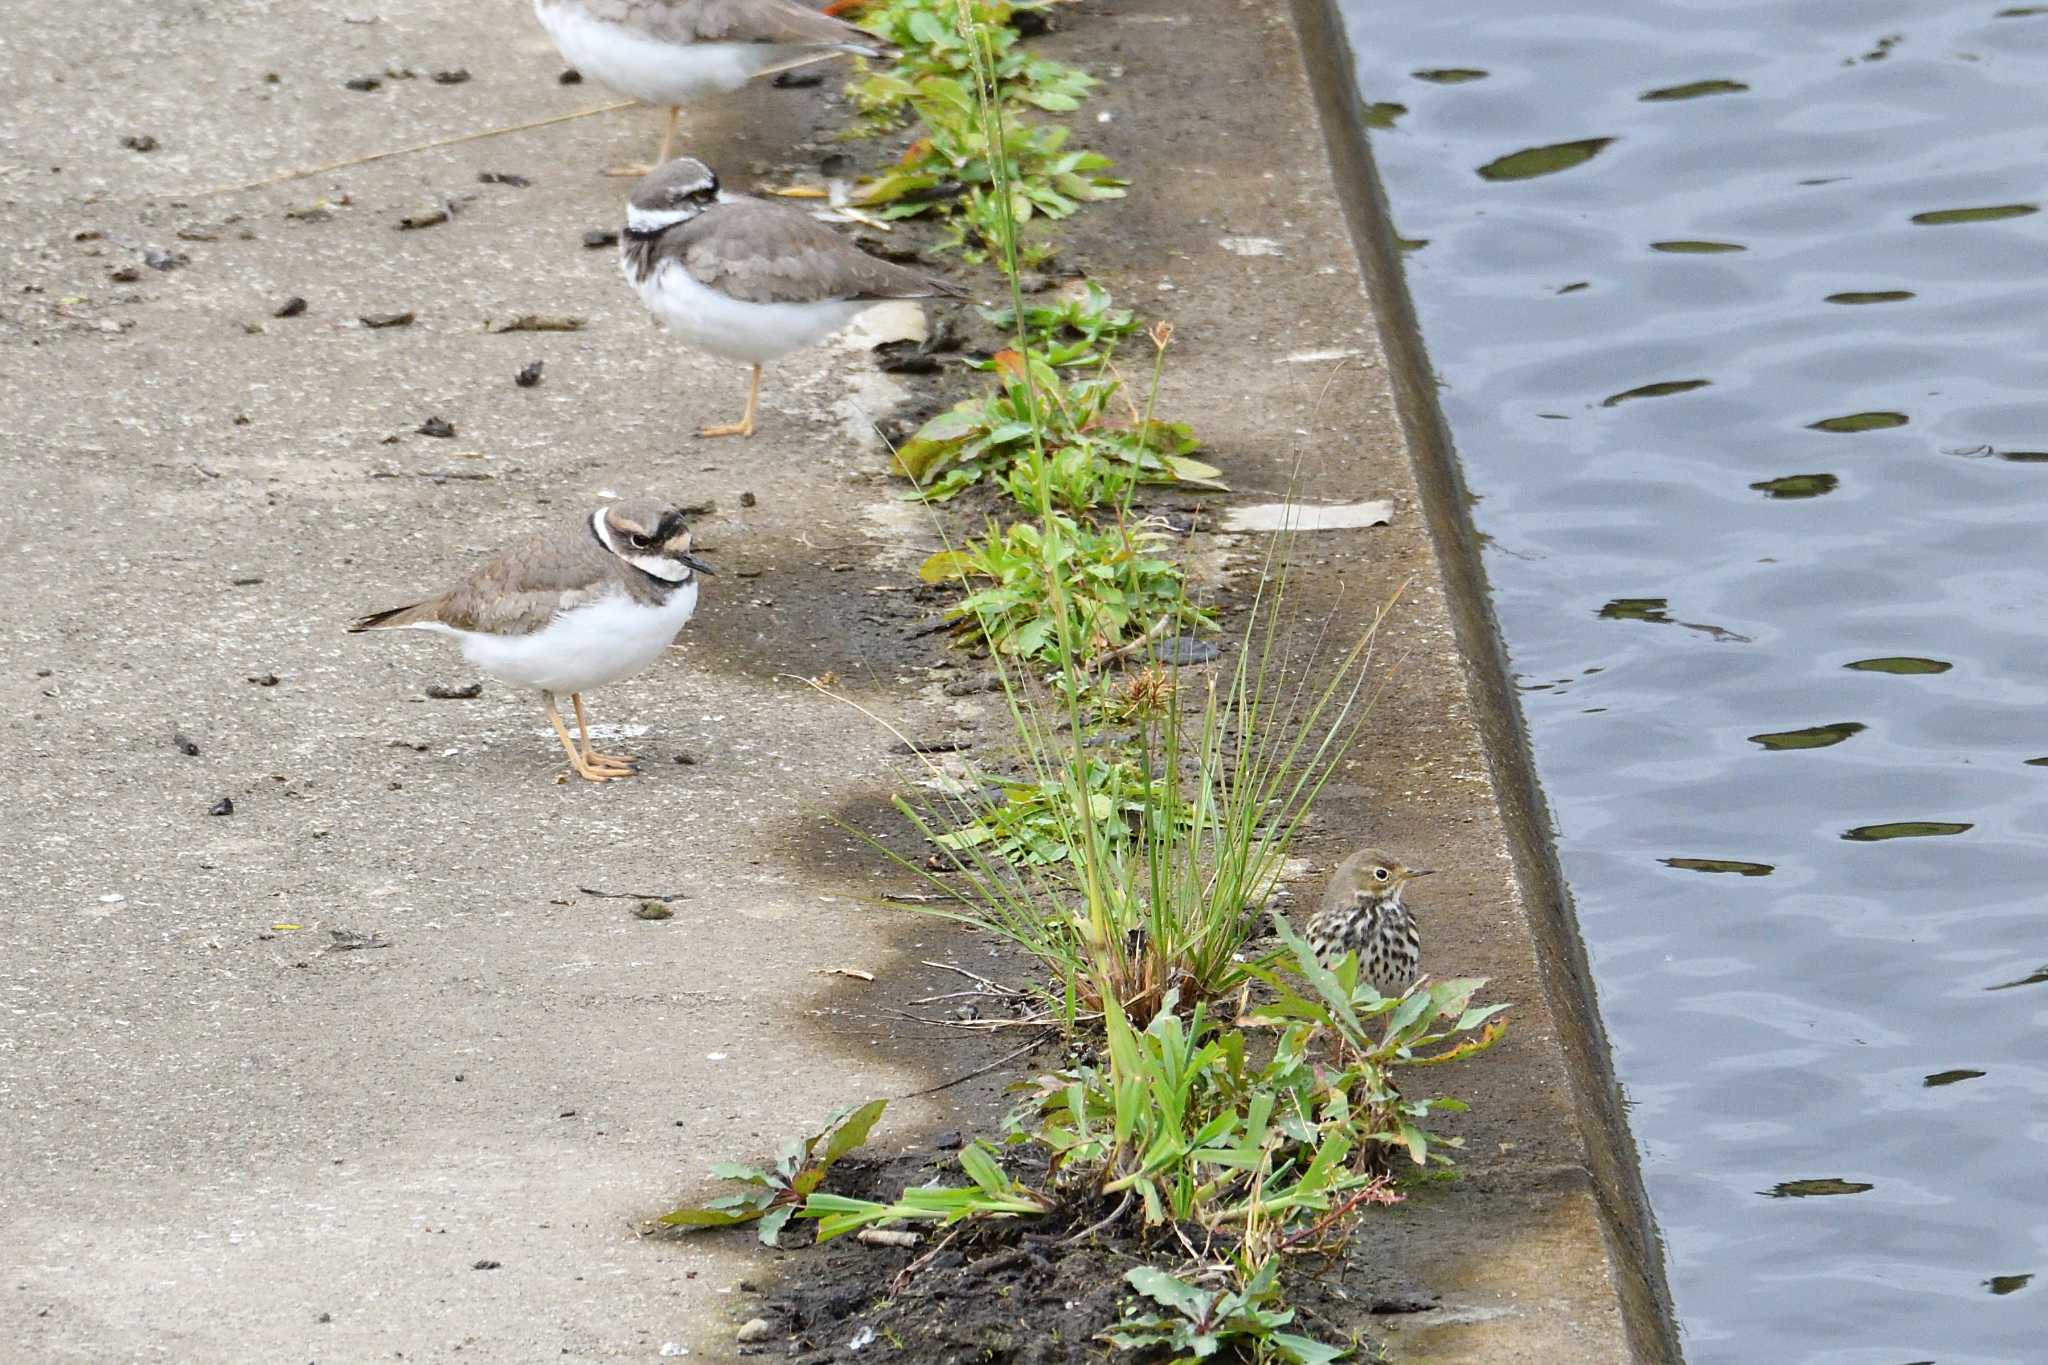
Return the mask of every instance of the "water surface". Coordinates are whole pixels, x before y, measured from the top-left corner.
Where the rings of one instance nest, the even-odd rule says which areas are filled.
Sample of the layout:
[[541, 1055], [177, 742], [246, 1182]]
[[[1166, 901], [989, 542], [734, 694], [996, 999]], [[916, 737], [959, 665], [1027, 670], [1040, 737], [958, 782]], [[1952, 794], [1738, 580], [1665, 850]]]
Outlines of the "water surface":
[[1459, 5], [1343, 0], [1373, 138], [1477, 524], [1661, 1233], [1689, 1360], [1967, 1365], [2048, 1357], [2048, 609], [2048, 61], [2048, 7], [1929, 0], [1555, 0], [1471, 0]]

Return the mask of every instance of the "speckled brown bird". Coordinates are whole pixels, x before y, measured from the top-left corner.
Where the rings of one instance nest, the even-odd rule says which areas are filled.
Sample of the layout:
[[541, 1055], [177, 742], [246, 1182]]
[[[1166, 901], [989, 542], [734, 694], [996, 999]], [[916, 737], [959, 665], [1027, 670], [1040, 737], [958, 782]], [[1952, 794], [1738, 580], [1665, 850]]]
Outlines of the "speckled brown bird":
[[[347, 626], [350, 634], [383, 629], [421, 629], [454, 636], [468, 661], [491, 679], [540, 689], [543, 707], [576, 773], [592, 782], [631, 777], [636, 771], [631, 759], [592, 750], [581, 692], [640, 672], [664, 653], [695, 609], [699, 575], [716, 572], [692, 554], [692, 538], [681, 510], [651, 500], [607, 503], [500, 553], [446, 591], [416, 603], [363, 616]], [[573, 743], [556, 708], [555, 695], [565, 691], [573, 702], [582, 747]]]
[[1433, 869], [1410, 869], [1389, 853], [1365, 847], [1344, 860], [1332, 874], [1318, 911], [1310, 921], [1308, 936], [1312, 949], [1328, 965], [1352, 950], [1358, 953], [1361, 977], [1383, 996], [1400, 996], [1416, 980], [1420, 969], [1420, 941], [1414, 918], [1403, 902], [1403, 892], [1411, 880], [1432, 874]]
[[764, 363], [825, 338], [880, 301], [965, 295], [943, 278], [870, 255], [803, 210], [785, 204], [721, 193], [717, 175], [701, 161], [684, 156], [664, 165], [633, 188], [620, 244], [622, 270], [651, 312], [674, 334], [696, 349], [752, 367], [746, 410], [738, 422], [702, 428], [701, 436], [752, 435]]

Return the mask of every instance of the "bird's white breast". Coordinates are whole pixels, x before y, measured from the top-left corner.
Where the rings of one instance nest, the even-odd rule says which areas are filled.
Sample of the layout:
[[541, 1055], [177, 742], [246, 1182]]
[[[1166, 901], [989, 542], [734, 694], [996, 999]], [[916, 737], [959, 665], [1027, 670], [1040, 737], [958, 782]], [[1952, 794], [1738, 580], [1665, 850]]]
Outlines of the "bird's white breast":
[[544, 628], [531, 634], [514, 636], [461, 630], [434, 622], [415, 626], [456, 636], [469, 663], [494, 680], [561, 693], [583, 691], [631, 676], [653, 663], [669, 646], [692, 614], [699, 594], [695, 581], [674, 589], [660, 606], [638, 603], [621, 591], [557, 614]]
[[680, 262], [664, 259], [647, 279], [636, 280], [627, 272], [648, 308], [667, 328], [691, 346], [723, 358], [748, 364], [763, 364], [831, 335], [874, 304], [869, 301], [831, 300], [814, 303], [754, 303], [733, 298], [696, 280]]
[[665, 43], [627, 26], [595, 18], [576, 0], [552, 3], [536, 0], [535, 11], [566, 61], [587, 76], [623, 94], [656, 105], [685, 105], [705, 95], [735, 89], [782, 59], [781, 49], [772, 44], [721, 42]]

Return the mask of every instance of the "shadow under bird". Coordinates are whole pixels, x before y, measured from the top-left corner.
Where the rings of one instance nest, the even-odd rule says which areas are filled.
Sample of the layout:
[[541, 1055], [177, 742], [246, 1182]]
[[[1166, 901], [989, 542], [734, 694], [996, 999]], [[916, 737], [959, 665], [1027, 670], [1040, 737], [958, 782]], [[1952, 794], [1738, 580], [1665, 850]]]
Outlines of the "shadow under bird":
[[1384, 851], [1365, 847], [1344, 860], [1331, 875], [1320, 906], [1308, 925], [1308, 940], [1316, 955], [1328, 966], [1352, 950], [1358, 954], [1360, 976], [1384, 997], [1400, 996], [1416, 981], [1420, 968], [1420, 941], [1413, 915], [1403, 902], [1403, 893], [1412, 880], [1433, 874], [1433, 869], [1411, 869]]
[[[363, 616], [348, 626], [349, 633], [414, 628], [456, 637], [468, 662], [491, 679], [539, 690], [545, 711], [576, 773], [593, 782], [635, 776], [632, 759], [593, 751], [581, 693], [645, 670], [668, 648], [694, 611], [699, 592], [698, 575], [716, 571], [692, 555], [692, 538], [681, 510], [649, 499], [605, 504], [500, 553], [446, 591], [416, 603]], [[571, 696], [582, 746], [573, 742], [556, 707], [556, 695]]]
[[[565, 60], [581, 73], [622, 94], [668, 109], [658, 165], [668, 160], [681, 106], [740, 87], [752, 79], [843, 55], [890, 57], [895, 50], [869, 33], [794, 0], [535, 0], [535, 13]], [[648, 167], [619, 169], [618, 174], [644, 174]]]
[[966, 292], [940, 277], [870, 255], [803, 210], [767, 200], [721, 193], [717, 176], [703, 162], [687, 157], [668, 162], [633, 188], [620, 244], [622, 269], [650, 311], [689, 346], [752, 367], [745, 412], [739, 422], [702, 428], [700, 436], [752, 435], [764, 364], [837, 332], [860, 313], [882, 301], [966, 296]]

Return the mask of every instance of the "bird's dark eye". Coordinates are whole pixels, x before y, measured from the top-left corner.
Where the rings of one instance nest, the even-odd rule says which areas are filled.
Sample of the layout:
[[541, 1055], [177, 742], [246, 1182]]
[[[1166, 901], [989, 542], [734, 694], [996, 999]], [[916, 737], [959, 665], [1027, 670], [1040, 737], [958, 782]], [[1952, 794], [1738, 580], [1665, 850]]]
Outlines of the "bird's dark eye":
[[634, 534], [629, 537], [629, 542], [633, 548], [643, 550], [649, 547], [651, 543], [649, 536], [641, 534]]
[[1387, 868], [1383, 866], [1378, 866], [1373, 869], [1373, 873], [1376, 880], [1383, 882], [1388, 880], [1390, 874]]

